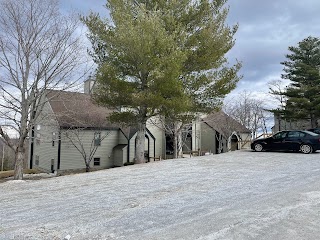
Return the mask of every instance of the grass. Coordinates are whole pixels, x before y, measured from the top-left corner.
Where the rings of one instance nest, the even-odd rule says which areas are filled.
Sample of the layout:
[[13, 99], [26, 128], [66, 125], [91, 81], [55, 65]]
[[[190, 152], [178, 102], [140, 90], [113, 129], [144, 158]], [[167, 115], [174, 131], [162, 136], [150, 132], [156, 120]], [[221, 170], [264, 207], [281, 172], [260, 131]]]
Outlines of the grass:
[[[0, 171], [0, 179], [4, 178], [8, 178], [9, 177], [14, 176], [14, 170], [11, 170], [7, 171]], [[35, 169], [24, 169], [23, 172], [25, 174], [33, 174], [40, 173], [40, 171]]]

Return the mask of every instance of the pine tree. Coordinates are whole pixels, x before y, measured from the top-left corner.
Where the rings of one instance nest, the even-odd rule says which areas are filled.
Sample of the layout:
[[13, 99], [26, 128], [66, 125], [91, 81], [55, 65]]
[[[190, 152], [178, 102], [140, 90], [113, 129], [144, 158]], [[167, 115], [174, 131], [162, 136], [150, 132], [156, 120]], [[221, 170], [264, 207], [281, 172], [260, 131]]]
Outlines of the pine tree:
[[97, 76], [98, 87], [95, 93], [95, 98], [97, 102], [109, 107], [116, 108], [121, 106], [124, 111], [115, 111], [110, 119], [137, 127], [138, 131], [136, 143], [136, 162], [143, 162], [143, 154], [146, 122], [148, 118], [160, 114], [174, 120], [179, 120], [184, 113], [201, 112], [207, 112], [219, 106], [225, 94], [229, 93], [236, 85], [239, 78], [237, 74], [241, 64], [237, 63], [229, 68], [225, 55], [234, 45], [233, 37], [237, 29], [237, 25], [231, 28], [225, 25], [228, 9], [224, 7], [226, 0], [218, 1], [168, 0], [108, 0], [106, 6], [110, 13], [110, 20], [102, 19], [94, 13], [83, 19], [90, 31], [89, 38], [92, 42], [93, 50], [92, 55], [98, 65]]
[[284, 66], [284, 74], [282, 74], [282, 78], [291, 80], [290, 84], [287, 88], [284, 94], [287, 98], [286, 106], [283, 112], [285, 118], [295, 120], [310, 120], [311, 127], [317, 127], [317, 120], [320, 116], [320, 73], [319, 75], [320, 67], [320, 42], [319, 38], [309, 36], [309, 37], [298, 43], [298, 46], [293, 46], [289, 47], [291, 54], [286, 55], [287, 61], [281, 62]]

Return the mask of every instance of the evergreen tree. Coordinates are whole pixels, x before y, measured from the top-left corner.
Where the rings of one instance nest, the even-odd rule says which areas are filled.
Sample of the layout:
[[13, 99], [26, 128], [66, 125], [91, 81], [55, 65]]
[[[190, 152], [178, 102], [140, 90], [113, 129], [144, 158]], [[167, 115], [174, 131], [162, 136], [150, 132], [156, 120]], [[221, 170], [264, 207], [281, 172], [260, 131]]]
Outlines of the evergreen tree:
[[234, 89], [239, 78], [237, 74], [240, 67], [240, 62], [229, 68], [225, 55], [234, 45], [233, 37], [237, 29], [237, 25], [231, 28], [224, 24], [229, 10], [224, 7], [226, 0], [218, 1], [168, 0], [108, 0], [106, 6], [110, 13], [110, 20], [100, 18], [96, 13], [83, 18], [90, 31], [89, 38], [92, 42], [93, 50], [92, 54], [98, 66], [97, 73], [97, 89], [94, 96], [97, 102], [106, 106], [116, 108], [121, 106], [124, 111], [115, 111], [109, 119], [138, 127], [136, 145], [136, 162], [144, 162], [143, 155], [146, 123], [147, 119], [158, 114], [166, 116], [173, 121], [180, 120], [184, 113], [201, 112], [207, 112], [219, 106], [225, 94]]
[[310, 121], [311, 127], [317, 127], [317, 120], [320, 116], [320, 77], [319, 73], [320, 69], [320, 42], [319, 38], [309, 36], [309, 37], [298, 43], [298, 46], [293, 46], [289, 47], [291, 54], [286, 55], [287, 61], [281, 62], [284, 66], [284, 74], [282, 74], [282, 78], [291, 80], [290, 84], [287, 88], [284, 94], [287, 98], [286, 106], [283, 112], [285, 119], [302, 120], [309, 119]]

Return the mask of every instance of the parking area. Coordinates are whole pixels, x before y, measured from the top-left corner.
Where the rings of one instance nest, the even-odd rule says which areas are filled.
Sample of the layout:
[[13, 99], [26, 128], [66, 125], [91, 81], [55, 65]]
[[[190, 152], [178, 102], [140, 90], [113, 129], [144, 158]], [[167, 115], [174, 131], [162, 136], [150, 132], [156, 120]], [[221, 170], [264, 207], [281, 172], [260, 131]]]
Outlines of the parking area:
[[0, 183], [0, 239], [62, 239], [66, 238], [75, 239], [171, 239], [198, 240], [225, 239], [317, 239], [320, 235], [320, 153], [307, 154], [297, 153], [254, 152], [247, 149], [223, 154], [172, 160], [159, 161], [152, 163], [129, 166], [88, 173], [39, 180], [11, 181]]

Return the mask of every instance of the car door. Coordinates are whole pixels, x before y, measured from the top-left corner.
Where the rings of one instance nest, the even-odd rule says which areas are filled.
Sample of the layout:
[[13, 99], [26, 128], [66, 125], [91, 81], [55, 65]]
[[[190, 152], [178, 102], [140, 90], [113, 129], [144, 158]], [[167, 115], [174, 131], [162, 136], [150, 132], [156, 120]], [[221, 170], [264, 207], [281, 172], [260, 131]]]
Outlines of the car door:
[[299, 150], [301, 142], [302, 142], [302, 138], [303, 138], [305, 134], [303, 132], [297, 131], [289, 131], [287, 134], [287, 135], [284, 140], [283, 147], [284, 149], [282, 150]]
[[271, 145], [272, 150], [284, 150], [285, 148], [285, 143], [284, 141], [287, 135], [287, 132], [280, 132], [276, 134], [273, 137], [273, 139]]

